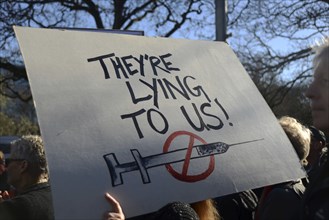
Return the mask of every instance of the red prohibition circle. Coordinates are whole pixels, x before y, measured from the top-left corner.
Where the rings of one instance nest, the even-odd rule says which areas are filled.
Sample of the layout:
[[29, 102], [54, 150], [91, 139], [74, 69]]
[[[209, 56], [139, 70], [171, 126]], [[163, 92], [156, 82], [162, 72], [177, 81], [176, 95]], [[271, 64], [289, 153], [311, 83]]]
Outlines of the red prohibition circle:
[[215, 162], [214, 155], [209, 156], [210, 159], [208, 167], [205, 171], [199, 174], [195, 175], [188, 175], [188, 170], [190, 161], [195, 140], [197, 140], [204, 144], [208, 143], [200, 137], [190, 132], [186, 131], [176, 131], [169, 136], [165, 142], [163, 146], [163, 152], [165, 153], [169, 151], [169, 148], [172, 142], [176, 137], [185, 135], [189, 136], [189, 141], [183, 166], [182, 172], [178, 172], [169, 164], [165, 165], [169, 173], [175, 178], [181, 181], [188, 182], [195, 182], [200, 181], [207, 178], [213, 171], [215, 166]]

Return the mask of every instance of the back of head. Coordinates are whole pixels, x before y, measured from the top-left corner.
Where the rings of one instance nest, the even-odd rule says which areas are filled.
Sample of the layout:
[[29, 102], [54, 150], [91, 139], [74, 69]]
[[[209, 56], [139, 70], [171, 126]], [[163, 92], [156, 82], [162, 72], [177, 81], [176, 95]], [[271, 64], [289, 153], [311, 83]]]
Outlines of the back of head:
[[29, 168], [28, 170], [30, 174], [36, 177], [38, 177], [44, 174], [48, 175], [48, 171], [47, 166], [46, 157], [43, 145], [43, 142], [40, 136], [36, 135], [25, 135], [27, 136], [22, 136], [20, 139], [16, 140], [11, 143], [11, 149], [10, 158], [13, 159], [23, 159], [29, 162]]
[[307, 165], [306, 157], [308, 156], [310, 148], [310, 141], [311, 137], [310, 134], [310, 130], [304, 126], [300, 123], [294, 118], [286, 116], [284, 116], [279, 119], [279, 122], [286, 134], [293, 146], [300, 160], [303, 165]]
[[314, 127], [315, 126], [311, 126], [309, 127], [311, 134], [311, 139], [314, 139], [321, 142], [324, 147], [326, 144], [326, 137], [324, 133], [320, 130]]
[[189, 204], [180, 202], [172, 202], [174, 203], [170, 203], [163, 207], [158, 211], [155, 214], [152, 218], [152, 220], [199, 220], [199, 217], [195, 211]]

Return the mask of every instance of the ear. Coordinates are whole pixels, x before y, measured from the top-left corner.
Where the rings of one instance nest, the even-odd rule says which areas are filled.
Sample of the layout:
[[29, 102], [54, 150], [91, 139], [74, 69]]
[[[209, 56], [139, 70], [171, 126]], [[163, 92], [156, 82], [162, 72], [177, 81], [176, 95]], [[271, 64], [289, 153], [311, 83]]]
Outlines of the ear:
[[23, 173], [27, 171], [28, 167], [28, 161], [24, 160], [25, 161], [21, 161], [19, 166], [20, 172], [21, 173]]

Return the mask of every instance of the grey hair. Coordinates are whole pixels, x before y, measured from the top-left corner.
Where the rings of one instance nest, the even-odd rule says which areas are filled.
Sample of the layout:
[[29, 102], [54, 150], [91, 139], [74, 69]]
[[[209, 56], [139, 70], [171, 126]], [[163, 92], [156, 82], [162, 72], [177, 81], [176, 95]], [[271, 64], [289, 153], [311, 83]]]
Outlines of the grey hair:
[[312, 47], [312, 48], [315, 53], [315, 55], [313, 59], [313, 66], [317, 66], [320, 61], [324, 58], [328, 59], [329, 55], [329, 36], [327, 36], [322, 38], [320, 39], [322, 40], [315, 42], [315, 43]]
[[25, 135], [27, 136], [22, 136], [20, 139], [16, 140], [11, 143], [11, 152], [10, 157], [13, 159], [24, 159], [30, 163], [32, 168], [31, 172], [32, 172], [37, 175], [45, 174], [49, 174], [48, 173], [45, 150], [44, 149], [43, 142], [40, 136], [36, 135]]

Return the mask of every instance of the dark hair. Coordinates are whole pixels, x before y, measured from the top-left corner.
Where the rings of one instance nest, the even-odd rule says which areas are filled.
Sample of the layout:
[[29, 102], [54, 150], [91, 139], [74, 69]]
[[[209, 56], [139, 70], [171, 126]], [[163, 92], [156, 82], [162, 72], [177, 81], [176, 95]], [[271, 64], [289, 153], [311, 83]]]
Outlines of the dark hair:
[[326, 145], [326, 137], [324, 133], [320, 130], [314, 127], [315, 126], [310, 126], [309, 128], [311, 132], [311, 137], [317, 140], [322, 142], [323, 145]]
[[172, 202], [174, 203], [170, 203], [163, 207], [154, 214], [155, 215], [151, 217], [151, 220], [168, 220], [166, 219], [175, 220], [199, 220], [199, 217], [195, 211], [189, 204], [180, 202]]

